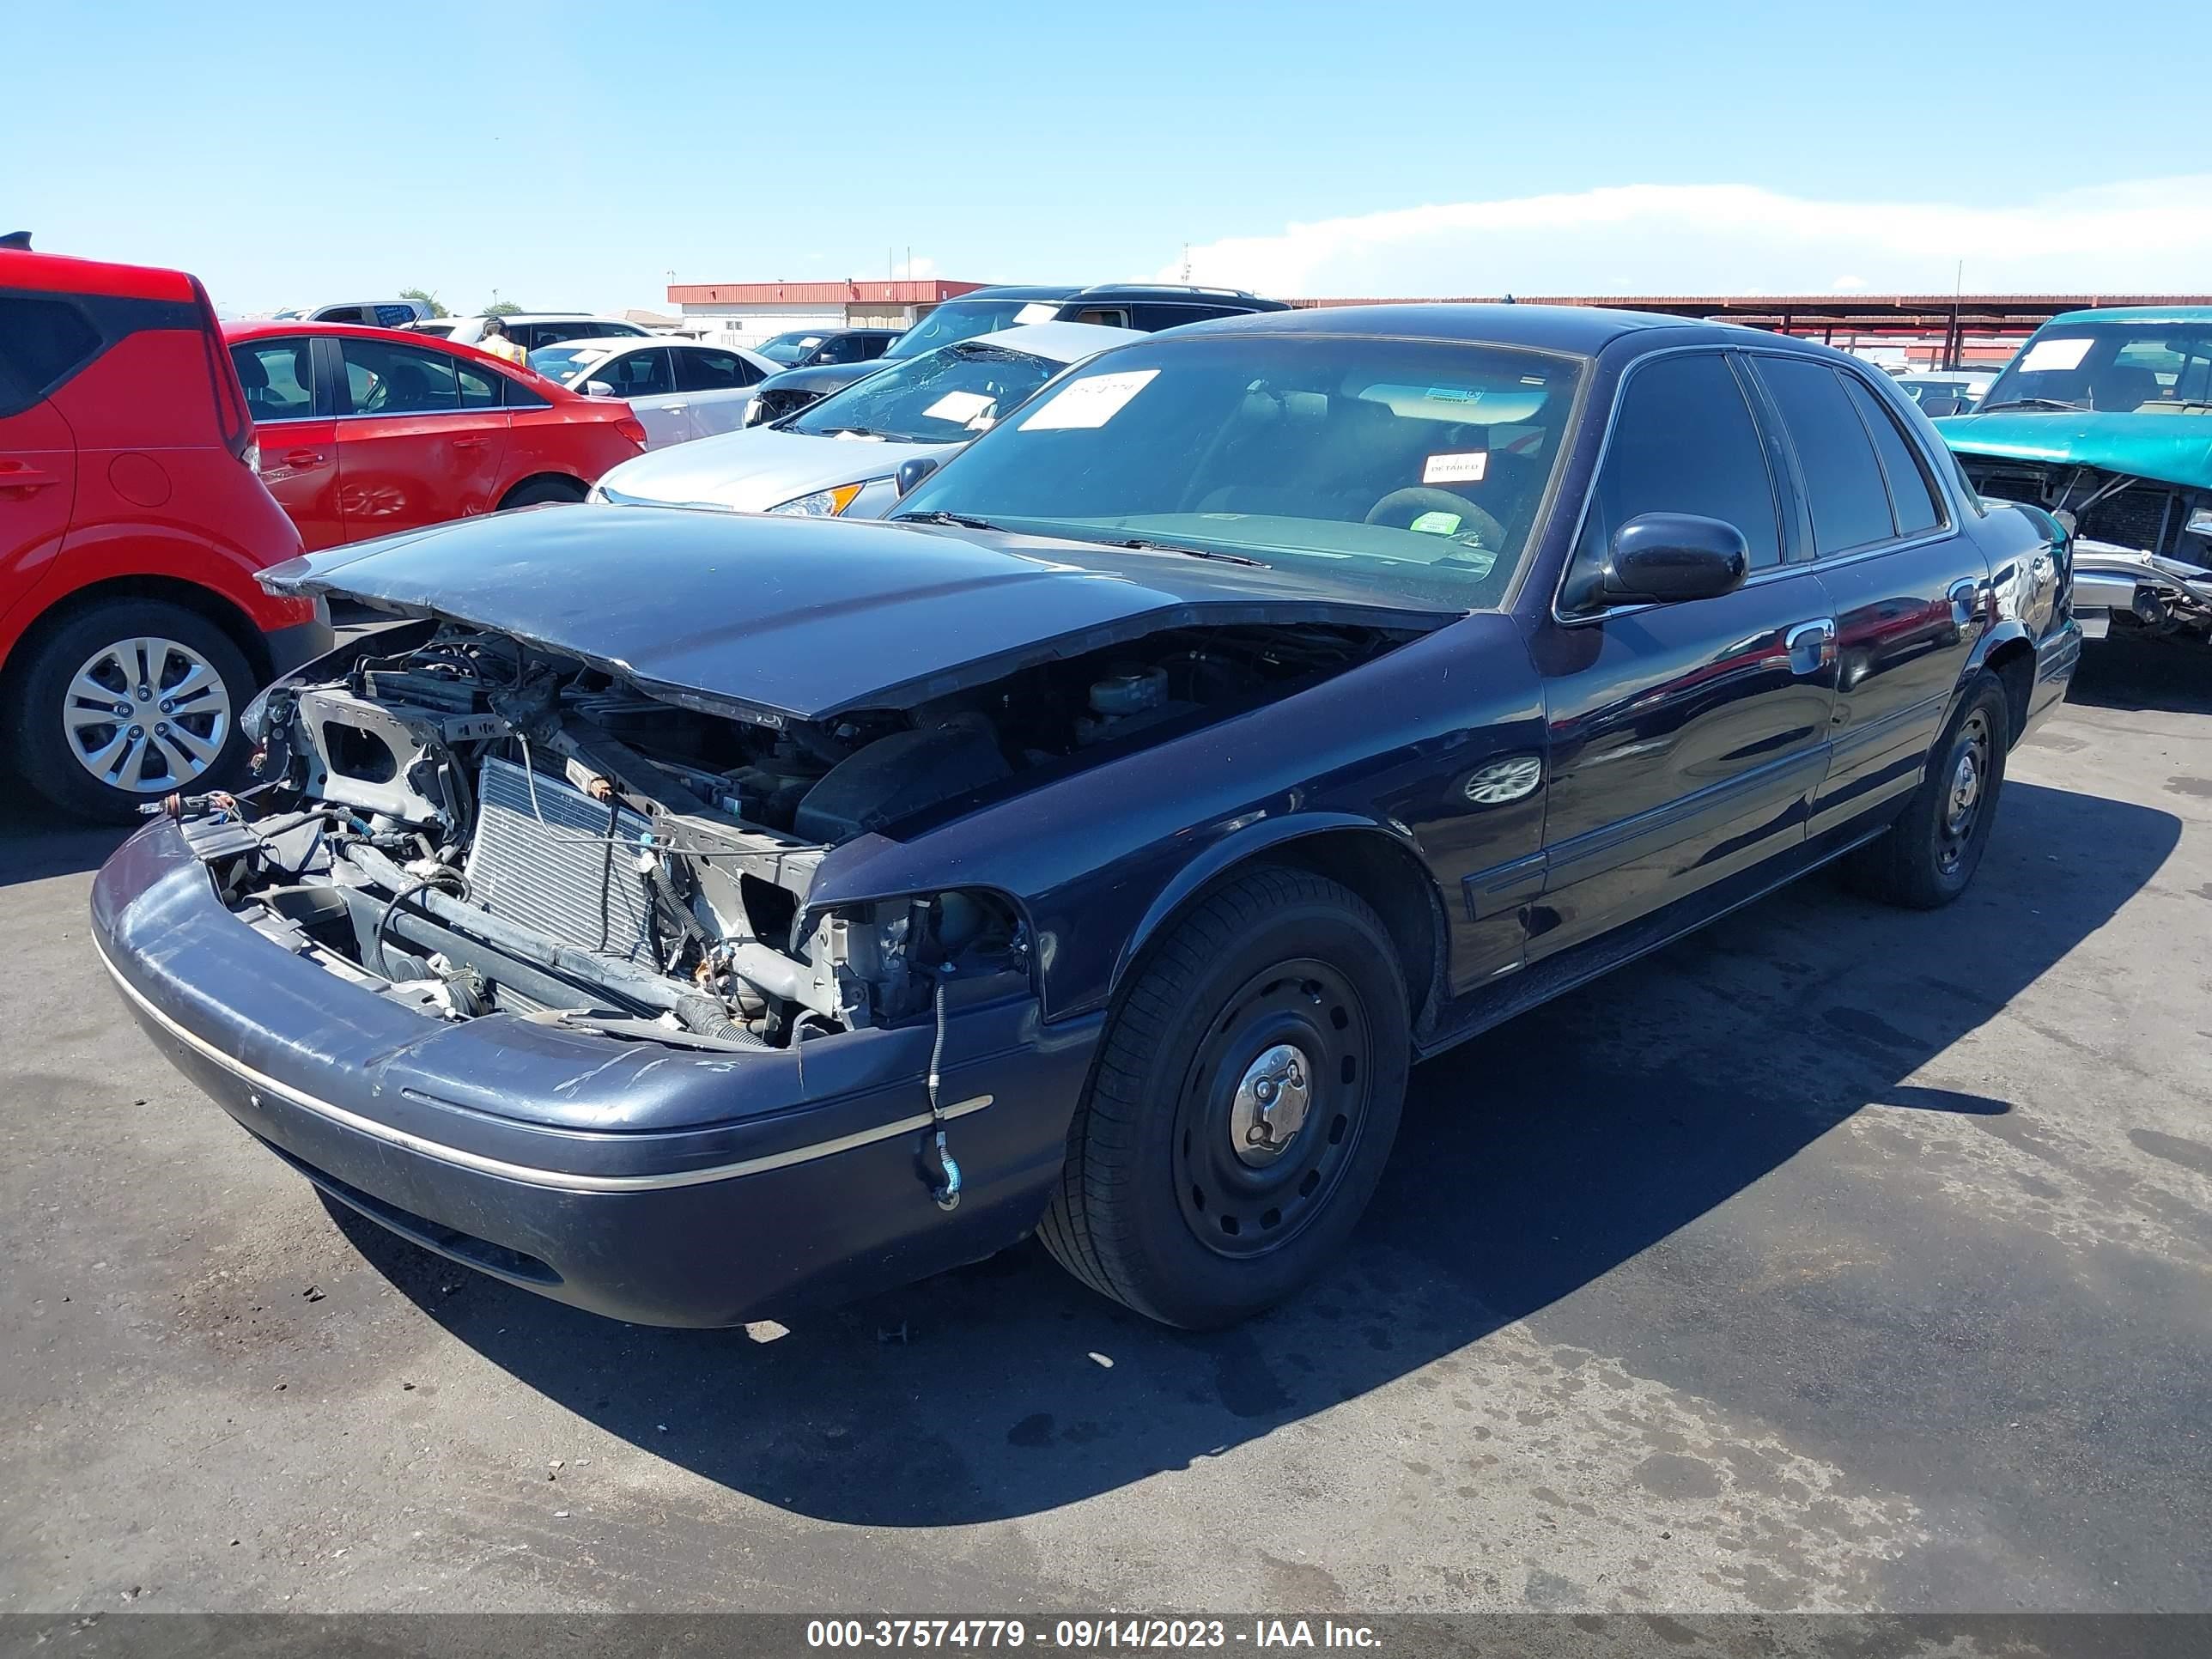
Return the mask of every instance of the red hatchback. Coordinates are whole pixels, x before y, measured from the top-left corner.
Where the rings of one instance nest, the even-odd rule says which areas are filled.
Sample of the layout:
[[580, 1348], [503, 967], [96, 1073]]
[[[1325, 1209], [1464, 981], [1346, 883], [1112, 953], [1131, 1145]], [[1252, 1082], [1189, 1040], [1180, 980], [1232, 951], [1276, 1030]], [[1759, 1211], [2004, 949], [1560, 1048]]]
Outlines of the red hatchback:
[[356, 326], [276, 320], [227, 325], [224, 332], [259, 439], [263, 478], [312, 550], [507, 507], [554, 501], [580, 501], [604, 471], [642, 452], [647, 432], [626, 403], [585, 397], [475, 349], [416, 334]]
[[118, 818], [170, 793], [204, 791], [244, 772], [239, 717], [258, 685], [328, 648], [331, 629], [315, 604], [263, 592], [253, 573], [297, 553], [301, 539], [256, 475], [252, 425], [204, 291], [185, 273], [0, 249], [0, 725], [10, 761], [33, 787], [59, 805]]

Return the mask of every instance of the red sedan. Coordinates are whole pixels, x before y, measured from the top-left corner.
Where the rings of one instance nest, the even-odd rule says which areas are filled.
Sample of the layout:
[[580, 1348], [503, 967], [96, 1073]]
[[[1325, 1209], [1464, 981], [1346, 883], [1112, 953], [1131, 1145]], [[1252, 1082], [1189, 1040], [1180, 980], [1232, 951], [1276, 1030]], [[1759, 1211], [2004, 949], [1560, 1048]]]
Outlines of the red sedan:
[[224, 333], [258, 434], [263, 479], [313, 550], [507, 507], [551, 501], [580, 501], [602, 471], [642, 452], [647, 431], [626, 403], [580, 395], [476, 349], [416, 334], [356, 326], [274, 320], [228, 324]]

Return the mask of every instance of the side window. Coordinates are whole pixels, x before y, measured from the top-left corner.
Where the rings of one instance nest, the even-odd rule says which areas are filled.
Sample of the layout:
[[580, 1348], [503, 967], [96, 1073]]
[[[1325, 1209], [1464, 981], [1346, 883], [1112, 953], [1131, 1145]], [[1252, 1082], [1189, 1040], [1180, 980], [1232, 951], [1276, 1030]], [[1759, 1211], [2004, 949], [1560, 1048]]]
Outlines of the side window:
[[1087, 307], [1079, 311], [1074, 319], [1083, 323], [1120, 327], [1132, 327], [1130, 315], [1127, 308], [1110, 307]]
[[1138, 304], [1132, 307], [1133, 320], [1130, 325], [1144, 331], [1155, 332], [1183, 325], [1243, 313], [1233, 307], [1182, 303]]
[[842, 364], [864, 361], [866, 354], [865, 337], [850, 335], [836, 335], [826, 339], [813, 357], [813, 363], [820, 365]]
[[465, 410], [497, 408], [501, 406], [504, 377], [488, 368], [471, 362], [454, 359], [454, 368], [458, 381], [460, 407]]
[[720, 390], [741, 387], [755, 383], [759, 377], [748, 363], [732, 353], [695, 349], [674, 351], [677, 389], [686, 392]]
[[1634, 370], [1628, 379], [1584, 529], [1577, 563], [1594, 568], [1619, 526], [1645, 513], [1668, 512], [1709, 517], [1731, 524], [1745, 536], [1753, 568], [1774, 566], [1782, 560], [1775, 495], [1762, 442], [1740, 385], [1725, 358], [1716, 352], [1661, 357]]
[[339, 341], [352, 414], [399, 415], [455, 412], [460, 408], [453, 358], [444, 354], [370, 339], [343, 338]]
[[81, 309], [62, 300], [26, 297], [0, 297], [0, 414], [12, 414], [42, 398], [96, 354], [101, 341], [98, 331]]
[[362, 325], [374, 320], [367, 315], [365, 307], [356, 306], [343, 306], [325, 309], [315, 319], [320, 321], [351, 325]]
[[310, 342], [302, 336], [238, 343], [229, 348], [252, 418], [257, 423], [312, 417], [315, 414]]
[[663, 347], [623, 353], [600, 363], [588, 378], [612, 385], [617, 396], [625, 398], [670, 395], [675, 389], [671, 374], [668, 352]]
[[1844, 373], [1842, 377], [1852, 402], [1874, 442], [1887, 481], [1897, 532], [1902, 536], [1917, 535], [1937, 527], [1942, 518], [1917, 453], [1877, 395], [1855, 375]]
[[550, 407], [550, 400], [517, 379], [502, 375], [498, 377], [501, 382], [504, 406], [509, 410], [524, 409], [543, 409]]
[[1795, 449], [1808, 495], [1816, 552], [1824, 556], [1890, 538], [1895, 532], [1882, 474], [1871, 442], [1837, 374], [1825, 364], [1808, 360], [1761, 356], [1753, 358], [1759, 375], [1778, 405]]

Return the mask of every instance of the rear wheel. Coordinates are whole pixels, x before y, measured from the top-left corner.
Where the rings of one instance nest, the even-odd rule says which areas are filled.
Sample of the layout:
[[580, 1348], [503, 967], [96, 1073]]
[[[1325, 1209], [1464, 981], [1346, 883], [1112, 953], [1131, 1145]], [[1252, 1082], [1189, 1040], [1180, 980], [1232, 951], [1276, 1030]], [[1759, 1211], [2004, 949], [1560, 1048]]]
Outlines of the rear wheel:
[[1869, 897], [1910, 908], [1935, 909], [1963, 893], [1978, 867], [1994, 821], [2009, 740], [2009, 703], [1997, 676], [1984, 671], [1972, 684], [1931, 750], [1923, 782], [1895, 823], [1881, 837], [1853, 853], [1844, 864], [1845, 880]]
[[584, 501], [587, 488], [575, 479], [559, 477], [549, 477], [528, 480], [512, 489], [499, 505], [503, 509], [550, 503], [573, 503]]
[[41, 795], [66, 810], [118, 822], [134, 819], [140, 805], [173, 793], [199, 793], [231, 785], [242, 775], [246, 746], [236, 720], [254, 690], [255, 679], [239, 648], [219, 626], [196, 611], [165, 601], [104, 601], [70, 618], [39, 643], [26, 667], [14, 716], [14, 748], [27, 780]]
[[1264, 866], [1231, 880], [1176, 926], [1138, 971], [1109, 1023], [1093, 1080], [1071, 1127], [1068, 1163], [1039, 1235], [1055, 1258], [1083, 1281], [1155, 1319], [1196, 1329], [1235, 1323], [1291, 1294], [1336, 1257], [1373, 1193], [1398, 1127], [1410, 1057], [1407, 997], [1398, 957], [1380, 919], [1348, 889], [1310, 872]]

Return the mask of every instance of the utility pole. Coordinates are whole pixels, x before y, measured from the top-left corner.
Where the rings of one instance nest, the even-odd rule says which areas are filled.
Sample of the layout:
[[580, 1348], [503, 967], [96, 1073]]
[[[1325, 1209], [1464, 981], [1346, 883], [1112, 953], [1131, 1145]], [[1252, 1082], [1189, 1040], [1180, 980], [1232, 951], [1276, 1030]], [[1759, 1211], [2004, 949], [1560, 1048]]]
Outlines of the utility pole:
[[1189, 245], [1187, 240], [1182, 245], [1182, 280], [1186, 284], [1189, 283], [1191, 275], [1191, 265], [1189, 255]]

